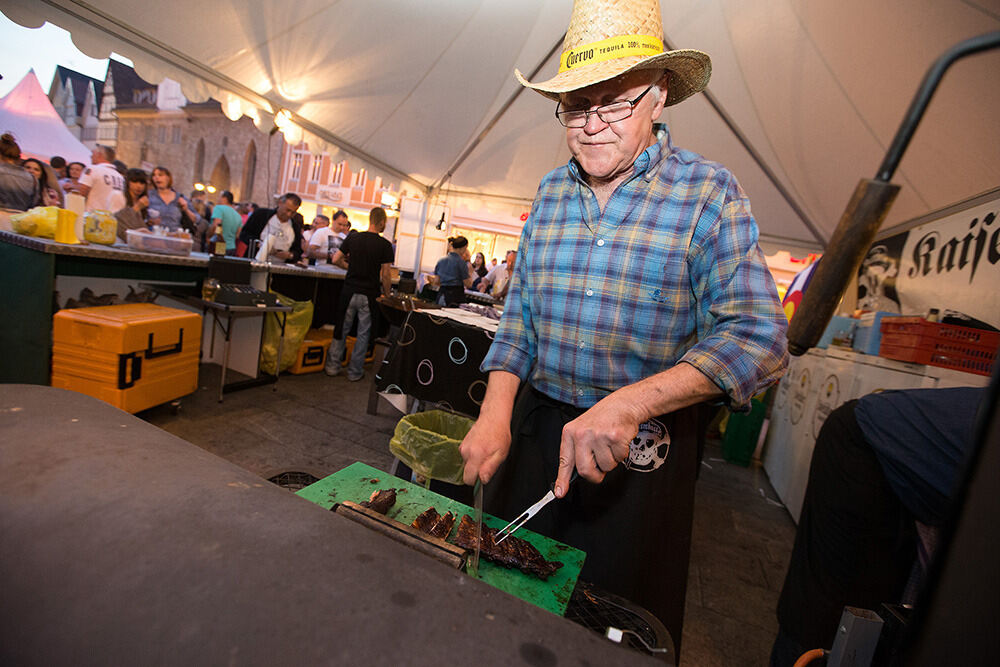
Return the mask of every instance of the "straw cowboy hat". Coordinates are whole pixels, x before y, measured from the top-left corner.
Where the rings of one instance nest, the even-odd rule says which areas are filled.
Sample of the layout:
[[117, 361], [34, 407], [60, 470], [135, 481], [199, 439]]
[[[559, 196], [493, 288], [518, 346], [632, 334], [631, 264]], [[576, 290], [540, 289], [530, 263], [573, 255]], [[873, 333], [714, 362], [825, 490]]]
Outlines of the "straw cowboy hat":
[[707, 86], [711, 73], [711, 60], [707, 53], [689, 49], [664, 51], [662, 22], [659, 0], [575, 0], [568, 30], [565, 36], [558, 75], [546, 81], [532, 84], [515, 68], [515, 76], [520, 83], [554, 100], [559, 100], [559, 94], [576, 90], [640, 69], [663, 69], [671, 71], [666, 105], [673, 105], [702, 90]]

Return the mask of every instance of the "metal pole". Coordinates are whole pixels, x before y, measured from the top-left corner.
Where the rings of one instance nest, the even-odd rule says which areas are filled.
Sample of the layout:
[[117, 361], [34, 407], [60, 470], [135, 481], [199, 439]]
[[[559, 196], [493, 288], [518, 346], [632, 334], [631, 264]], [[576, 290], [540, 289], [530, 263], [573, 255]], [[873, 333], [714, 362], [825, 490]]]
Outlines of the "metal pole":
[[932, 97], [948, 67], [962, 57], [1000, 46], [1000, 31], [962, 41], [947, 51], [929, 69], [912, 103], [880, 168], [876, 179], [861, 179], [843, 215], [790, 324], [787, 335], [789, 352], [794, 355], [802, 355], [816, 344], [837, 308], [852, 278], [856, 273], [881, 224], [891, 207], [900, 188], [889, 182]]
[[928, 105], [947, 69], [955, 62], [961, 58], [1000, 46], [1000, 30], [968, 39], [957, 44], [940, 56], [927, 72], [881, 165], [878, 170], [876, 179], [882, 181], [890, 181]]

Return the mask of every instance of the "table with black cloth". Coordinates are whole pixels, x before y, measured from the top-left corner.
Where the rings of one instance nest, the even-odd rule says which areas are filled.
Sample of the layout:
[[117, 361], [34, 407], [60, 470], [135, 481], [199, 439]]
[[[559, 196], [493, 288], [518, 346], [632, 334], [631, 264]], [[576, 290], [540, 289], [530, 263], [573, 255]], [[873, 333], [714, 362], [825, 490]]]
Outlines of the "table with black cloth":
[[476, 417], [485, 396], [487, 375], [478, 369], [492, 342], [494, 334], [482, 328], [458, 322], [443, 316], [416, 310], [407, 314], [376, 377], [376, 389], [381, 392], [405, 394], [422, 401], [436, 403], [446, 409]]

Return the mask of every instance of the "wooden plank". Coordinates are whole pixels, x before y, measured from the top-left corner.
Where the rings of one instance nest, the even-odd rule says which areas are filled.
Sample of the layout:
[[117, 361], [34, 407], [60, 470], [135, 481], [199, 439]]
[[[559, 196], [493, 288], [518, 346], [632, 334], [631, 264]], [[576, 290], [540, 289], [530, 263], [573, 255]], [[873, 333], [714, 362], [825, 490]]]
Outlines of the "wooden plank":
[[370, 528], [453, 567], [459, 569], [463, 566], [467, 555], [467, 550], [433, 536], [427, 534], [411, 526], [390, 518], [371, 509], [350, 501], [343, 501], [332, 508], [339, 514]]

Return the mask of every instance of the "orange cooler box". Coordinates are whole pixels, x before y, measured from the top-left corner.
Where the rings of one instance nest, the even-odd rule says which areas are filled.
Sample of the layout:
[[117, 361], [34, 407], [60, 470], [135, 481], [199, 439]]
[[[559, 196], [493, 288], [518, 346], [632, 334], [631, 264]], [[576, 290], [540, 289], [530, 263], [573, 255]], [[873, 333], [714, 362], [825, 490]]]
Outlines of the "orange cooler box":
[[327, 354], [332, 341], [332, 331], [324, 330], [310, 330], [300, 346], [297, 355], [296, 362], [288, 371], [293, 374], [305, 374], [319, 371], [324, 369]]
[[186, 311], [143, 303], [61, 310], [53, 316], [52, 386], [86, 394], [133, 413], [182, 397], [196, 391], [202, 326], [202, 315]]

